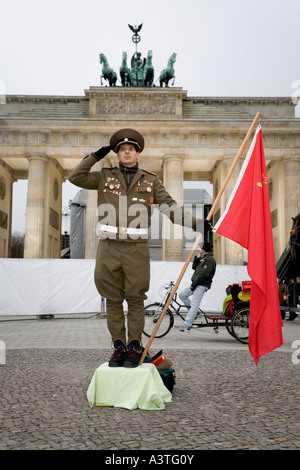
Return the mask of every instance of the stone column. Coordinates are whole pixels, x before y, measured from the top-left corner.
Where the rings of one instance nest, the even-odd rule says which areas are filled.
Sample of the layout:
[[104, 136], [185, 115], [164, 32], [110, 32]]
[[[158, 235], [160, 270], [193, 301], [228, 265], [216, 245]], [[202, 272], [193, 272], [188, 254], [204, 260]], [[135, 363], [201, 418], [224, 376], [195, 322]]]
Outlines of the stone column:
[[290, 236], [290, 231], [292, 224], [292, 217], [295, 217], [300, 211], [300, 157], [292, 157], [284, 159], [284, 187], [285, 215], [285, 244], [287, 244]]
[[[244, 249], [238, 244], [229, 239], [222, 237], [224, 238], [222, 246], [222, 249], [224, 249], [225, 257], [225, 264], [234, 265], [244, 265]], [[232, 191], [234, 187], [242, 165], [242, 162], [239, 161], [236, 166], [231, 176], [224, 192], [225, 200], [225, 208], [231, 195]], [[235, 158], [224, 158], [223, 162], [224, 168], [224, 177], [225, 179]]]
[[11, 225], [12, 217], [12, 185], [14, 181], [13, 172], [11, 168], [0, 159], [0, 258], [5, 258], [10, 256]]
[[[164, 165], [163, 170], [164, 184], [166, 189], [169, 193], [179, 205], [183, 205], [184, 200], [183, 193], [183, 164], [184, 156], [180, 155], [164, 155]], [[182, 261], [183, 253], [183, 230], [181, 226], [172, 224], [172, 222], [165, 216], [163, 217], [162, 244], [162, 259], [168, 261]]]
[[44, 256], [45, 211], [45, 193], [46, 183], [45, 179], [46, 171], [46, 166], [48, 162], [48, 157], [45, 155], [27, 157], [29, 162], [28, 181], [27, 203], [26, 210], [25, 235], [24, 254], [24, 258], [43, 258]]

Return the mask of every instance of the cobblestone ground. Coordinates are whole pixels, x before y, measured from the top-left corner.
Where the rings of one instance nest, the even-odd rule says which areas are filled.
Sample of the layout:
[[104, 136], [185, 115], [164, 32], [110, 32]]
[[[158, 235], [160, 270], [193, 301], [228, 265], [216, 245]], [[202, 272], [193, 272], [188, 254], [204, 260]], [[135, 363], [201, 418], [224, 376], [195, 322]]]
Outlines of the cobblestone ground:
[[164, 350], [166, 356], [172, 359], [177, 376], [171, 403], [167, 403], [165, 410], [157, 411], [131, 410], [103, 407], [90, 408], [86, 396], [88, 385], [96, 368], [109, 358], [111, 350], [28, 349], [7, 351], [6, 365], [0, 365], [1, 388], [0, 403], [0, 450], [81, 450], [101, 449], [112, 450], [163, 450], [230, 449], [295, 450], [300, 448], [299, 421], [299, 365], [292, 364], [291, 354], [276, 352], [262, 357], [257, 367], [248, 351], [176, 350]]

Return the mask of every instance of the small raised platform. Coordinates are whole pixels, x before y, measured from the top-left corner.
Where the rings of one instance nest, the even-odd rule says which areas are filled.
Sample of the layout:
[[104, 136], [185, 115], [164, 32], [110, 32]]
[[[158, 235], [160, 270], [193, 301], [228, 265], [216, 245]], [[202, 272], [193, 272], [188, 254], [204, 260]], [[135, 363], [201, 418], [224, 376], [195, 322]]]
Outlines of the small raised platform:
[[106, 406], [126, 408], [131, 410], [139, 408], [145, 410], [161, 410], [165, 409], [165, 403], [172, 401], [172, 395], [165, 386], [156, 368], [153, 364], [143, 364], [135, 368], [113, 367], [109, 367], [107, 363], [103, 363], [95, 372], [89, 385], [87, 392], [87, 398], [91, 407], [95, 406]]

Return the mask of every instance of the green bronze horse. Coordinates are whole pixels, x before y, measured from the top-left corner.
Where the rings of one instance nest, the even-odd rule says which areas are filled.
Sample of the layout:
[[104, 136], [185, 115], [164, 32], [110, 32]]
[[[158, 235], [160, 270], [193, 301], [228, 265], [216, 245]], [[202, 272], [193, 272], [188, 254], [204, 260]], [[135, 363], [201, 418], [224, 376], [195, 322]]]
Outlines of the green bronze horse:
[[108, 80], [110, 86], [116, 86], [117, 79], [117, 75], [115, 71], [111, 69], [109, 65], [106, 56], [100, 52], [99, 56], [100, 64], [103, 64], [102, 69], [102, 73], [100, 78], [100, 82], [102, 86], [103, 84], [102, 77], [104, 80]]
[[174, 86], [175, 76], [175, 71], [173, 65], [175, 63], [176, 59], [176, 53], [173, 53], [169, 59], [167, 66], [167, 68], [163, 70], [162, 71], [159, 78], [160, 86], [161, 87], [162, 87], [164, 83], [167, 88], [169, 83], [169, 81], [173, 78], [172, 86], [173, 84]]
[[127, 65], [127, 54], [128, 53], [124, 52], [122, 54], [122, 63], [120, 69], [120, 75], [122, 86], [129, 86], [131, 85], [130, 70], [128, 66]]
[[144, 70], [144, 85], [145, 87], [149, 87], [153, 85], [154, 77], [154, 68], [152, 64], [152, 51], [150, 50], [149, 49], [145, 63]]

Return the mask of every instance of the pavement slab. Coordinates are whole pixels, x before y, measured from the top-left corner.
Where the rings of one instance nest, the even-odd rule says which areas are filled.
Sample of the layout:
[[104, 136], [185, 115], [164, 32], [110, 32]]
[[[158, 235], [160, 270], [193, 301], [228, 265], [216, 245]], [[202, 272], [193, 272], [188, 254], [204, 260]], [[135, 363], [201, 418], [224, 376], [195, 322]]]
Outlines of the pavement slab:
[[176, 375], [176, 380], [171, 403], [166, 403], [164, 410], [154, 411], [136, 410], [108, 407], [90, 407], [86, 395], [87, 389], [95, 370], [111, 356], [111, 350], [105, 319], [91, 318], [79, 319], [0, 321], [0, 340], [6, 345], [5, 362], [0, 365], [0, 450], [54, 450], [165, 451], [196, 452], [202, 450], [299, 450], [300, 368], [300, 319], [290, 322], [284, 322], [284, 343], [282, 347], [262, 357], [256, 367], [247, 346], [232, 338], [224, 327], [217, 335], [211, 330], [196, 330], [186, 335], [174, 327], [166, 337], [154, 340], [149, 350], [153, 354], [163, 349], [166, 356], [172, 360]]

